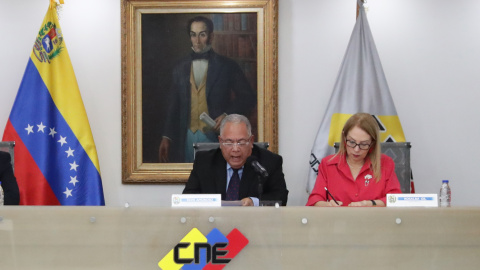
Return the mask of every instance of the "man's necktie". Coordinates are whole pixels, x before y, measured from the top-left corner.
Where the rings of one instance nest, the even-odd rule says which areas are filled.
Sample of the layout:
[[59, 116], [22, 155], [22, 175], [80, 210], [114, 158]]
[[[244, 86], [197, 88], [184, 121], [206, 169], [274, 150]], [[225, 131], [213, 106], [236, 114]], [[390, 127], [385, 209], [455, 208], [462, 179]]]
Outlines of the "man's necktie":
[[226, 199], [227, 201], [238, 200], [239, 194], [240, 178], [238, 173], [238, 169], [233, 169], [233, 174], [230, 180], [229, 185], [227, 190]]

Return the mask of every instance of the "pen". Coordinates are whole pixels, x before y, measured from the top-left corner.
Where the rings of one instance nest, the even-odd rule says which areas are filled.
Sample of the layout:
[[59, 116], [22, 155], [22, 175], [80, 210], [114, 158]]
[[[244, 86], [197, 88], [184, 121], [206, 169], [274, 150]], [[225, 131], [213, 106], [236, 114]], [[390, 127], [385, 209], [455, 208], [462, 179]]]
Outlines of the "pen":
[[325, 189], [330, 197], [332, 198], [337, 205], [340, 205], [338, 203], [333, 196], [325, 186]]

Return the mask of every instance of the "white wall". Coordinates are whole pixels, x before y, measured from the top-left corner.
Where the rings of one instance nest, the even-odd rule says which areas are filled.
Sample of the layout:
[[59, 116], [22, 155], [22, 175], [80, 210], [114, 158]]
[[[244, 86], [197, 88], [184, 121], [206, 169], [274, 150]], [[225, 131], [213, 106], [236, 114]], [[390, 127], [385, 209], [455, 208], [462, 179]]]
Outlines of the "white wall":
[[[437, 193], [442, 179], [450, 179], [453, 192], [453, 205], [480, 206], [480, 197], [475, 194], [480, 188], [476, 168], [480, 161], [480, 143], [475, 142], [480, 136], [480, 126], [475, 118], [480, 115], [480, 106], [476, 106], [480, 99], [480, 78], [478, 74], [480, 62], [480, 2], [475, 0], [405, 0], [401, 1], [367, 0], [370, 7], [367, 14], [393, 98], [408, 141], [412, 142], [412, 164], [417, 193]], [[290, 194], [289, 205], [304, 205], [306, 201], [305, 187], [310, 149], [326, 107], [355, 21], [355, 0], [279, 0], [279, 150], [284, 159], [284, 170]], [[127, 202], [133, 205], [168, 205], [170, 194], [182, 192], [183, 185], [122, 185], [121, 180], [121, 105], [120, 0], [66, 0], [61, 15], [61, 25], [89, 118], [100, 161], [106, 202], [109, 206], [119, 206]], [[0, 23], [2, 30], [0, 73], [0, 131], [5, 126], [36, 35], [47, 9], [49, 1], [28, 0], [20, 1], [0, 0]]]

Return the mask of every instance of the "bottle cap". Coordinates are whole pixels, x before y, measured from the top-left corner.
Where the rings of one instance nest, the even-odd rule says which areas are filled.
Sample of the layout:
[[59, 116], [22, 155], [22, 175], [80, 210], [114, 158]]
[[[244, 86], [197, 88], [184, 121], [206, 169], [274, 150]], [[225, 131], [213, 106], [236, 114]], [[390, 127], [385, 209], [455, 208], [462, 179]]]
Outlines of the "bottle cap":
[[442, 180], [442, 183], [449, 183], [449, 180]]

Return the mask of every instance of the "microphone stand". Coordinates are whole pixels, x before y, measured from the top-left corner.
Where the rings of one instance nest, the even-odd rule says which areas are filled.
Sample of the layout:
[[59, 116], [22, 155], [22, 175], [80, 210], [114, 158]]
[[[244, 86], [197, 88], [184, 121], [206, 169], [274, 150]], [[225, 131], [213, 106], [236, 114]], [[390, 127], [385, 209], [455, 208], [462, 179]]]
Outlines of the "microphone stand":
[[262, 182], [263, 177], [259, 174], [257, 174], [258, 188], [258, 192], [259, 206], [263, 206], [259, 204], [261, 204], [261, 199], [263, 192], [263, 180]]

